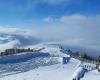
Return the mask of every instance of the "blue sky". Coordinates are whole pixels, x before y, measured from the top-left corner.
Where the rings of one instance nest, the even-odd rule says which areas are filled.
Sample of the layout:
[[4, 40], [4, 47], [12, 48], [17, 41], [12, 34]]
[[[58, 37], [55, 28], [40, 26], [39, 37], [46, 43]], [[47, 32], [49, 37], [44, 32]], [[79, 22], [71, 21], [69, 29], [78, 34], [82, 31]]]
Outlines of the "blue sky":
[[44, 27], [46, 26], [47, 28], [47, 24], [42, 21], [45, 17], [51, 16], [58, 17], [58, 18], [62, 16], [66, 16], [75, 14], [79, 14], [89, 16], [94, 16], [100, 14], [100, 0], [0, 0], [0, 26], [4, 26], [25, 27], [30, 27], [30, 28], [34, 27], [39, 28]]
[[[33, 36], [40, 38], [45, 41], [60, 41], [65, 42], [69, 45], [73, 45], [78, 46], [84, 48], [90, 49], [94, 49], [100, 51], [100, 12], [100, 0], [0, 0], [0, 26], [2, 27], [6, 27], [8, 28], [4, 28], [3, 31], [9, 31], [8, 27], [22, 28], [27, 29], [32, 29], [28, 31], [33, 32]], [[10, 28], [11, 31], [14, 29]], [[1, 28], [0, 28], [1, 31], [3, 29]], [[34, 33], [35, 31], [35, 35]]]

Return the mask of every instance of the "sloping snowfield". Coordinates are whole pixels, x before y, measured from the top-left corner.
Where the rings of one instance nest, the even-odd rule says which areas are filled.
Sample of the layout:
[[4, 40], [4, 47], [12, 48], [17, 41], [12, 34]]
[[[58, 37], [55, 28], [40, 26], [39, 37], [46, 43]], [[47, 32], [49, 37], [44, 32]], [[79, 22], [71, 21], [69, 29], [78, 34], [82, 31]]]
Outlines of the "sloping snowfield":
[[[6, 34], [0, 33], [0, 51], [10, 48], [15, 48], [19, 47], [26, 48], [42, 48], [44, 47], [45, 49], [39, 52], [27, 52], [19, 54], [17, 54], [9, 56], [0, 57], [0, 80], [100, 80], [100, 72], [97, 72], [99, 71], [95, 69], [96, 65], [91, 63], [82, 62], [76, 59], [72, 58], [68, 55], [62, 52], [61, 51], [58, 45], [54, 45], [58, 43], [53, 44], [49, 42], [40, 44], [40, 41], [31, 36], [27, 37], [26, 36], [26, 35], [13, 34], [9, 34], [5, 33]], [[38, 45], [33, 45], [36, 44], [37, 44], [38, 43]], [[24, 44], [26, 45], [23, 45]]]
[[[95, 67], [95, 65], [94, 64], [82, 62], [73, 58], [71, 58], [67, 55], [61, 52], [59, 48], [54, 46], [37, 45], [36, 47], [44, 47], [46, 48], [42, 51], [38, 53], [34, 52], [35, 53], [26, 53], [19, 55], [9, 56], [2, 59], [1, 57], [0, 59], [3, 60], [1, 64], [0, 65], [0, 80], [100, 80], [100, 73], [96, 70], [94, 70], [90, 69]], [[65, 65], [64, 63], [63, 65], [63, 57], [67, 57], [70, 58]], [[84, 65], [89, 66], [91, 66], [88, 68], [84, 68]], [[20, 57], [17, 56], [22, 56]], [[8, 59], [6, 60], [3, 59]], [[32, 46], [31, 47], [32, 49]]]

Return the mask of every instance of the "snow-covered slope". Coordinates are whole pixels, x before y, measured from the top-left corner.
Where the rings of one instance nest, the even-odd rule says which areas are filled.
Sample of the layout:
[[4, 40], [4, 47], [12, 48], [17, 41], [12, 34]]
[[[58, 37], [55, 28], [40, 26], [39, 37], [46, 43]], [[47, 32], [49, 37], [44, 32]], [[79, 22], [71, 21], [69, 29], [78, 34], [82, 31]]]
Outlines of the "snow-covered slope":
[[[96, 67], [95, 64], [88, 63], [79, 61], [79, 60], [72, 58], [70, 58], [70, 56], [61, 52], [60, 51], [59, 47], [58, 47], [54, 45], [39, 44], [35, 46], [29, 46], [32, 48], [36, 47], [38, 48], [45, 47], [45, 49], [39, 52], [28, 53], [24, 53], [19, 55], [14, 55], [2, 58], [0, 58], [2, 60], [3, 60], [1, 64], [0, 65], [0, 80], [75, 80], [73, 79], [80, 80], [96, 80], [94, 79], [99, 80], [100, 78], [100, 73], [96, 70], [93, 69]], [[65, 60], [68, 61], [66, 64], [63, 64], [63, 57], [69, 57]], [[6, 60], [4, 60], [5, 58]], [[7, 60], [7, 62], [5, 61]]]
[[[77, 59], [71, 58], [70, 55], [63, 53], [58, 46], [62, 44], [58, 42], [45, 42], [39, 43], [42, 41], [33, 36], [33, 34], [29, 33], [26, 32], [28, 31], [21, 31], [17, 29], [7, 29], [9, 30], [5, 32], [5, 29], [1, 28], [0, 31], [0, 51], [11, 48], [45, 48], [45, 49], [39, 52], [24, 52], [20, 54], [18, 54], [7, 56], [0, 57], [0, 80], [100, 80], [100, 72], [96, 69], [96, 65], [91, 63], [85, 62], [83, 62]], [[63, 43], [62, 45], [66, 50], [66, 48], [71, 49], [74, 51], [81, 51], [80, 47], [75, 46], [71, 45], [67, 45]], [[82, 48], [84, 52], [85, 50], [88, 51], [90, 53], [94, 53], [92, 52], [94, 51], [85, 49]], [[93, 56], [96, 54], [90, 54], [89, 55]]]

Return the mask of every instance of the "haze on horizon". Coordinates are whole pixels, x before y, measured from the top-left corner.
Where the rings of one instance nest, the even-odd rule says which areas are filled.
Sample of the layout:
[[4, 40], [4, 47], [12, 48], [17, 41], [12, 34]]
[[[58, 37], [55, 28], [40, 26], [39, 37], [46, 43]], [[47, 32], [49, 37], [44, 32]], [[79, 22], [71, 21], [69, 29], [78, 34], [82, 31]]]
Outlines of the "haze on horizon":
[[5, 32], [9, 30], [8, 28], [11, 28], [12, 30], [15, 28], [23, 29], [27, 30], [31, 30], [32, 33], [33, 31], [34, 36], [38, 37], [46, 41], [63, 41], [69, 44], [79, 46], [87, 47], [93, 49], [99, 50], [100, 48], [100, 37], [99, 33], [100, 29], [100, 4], [99, 6], [100, 1], [98, 0], [0, 0], [0, 22], [1, 30], [3, 26], [3, 28]]

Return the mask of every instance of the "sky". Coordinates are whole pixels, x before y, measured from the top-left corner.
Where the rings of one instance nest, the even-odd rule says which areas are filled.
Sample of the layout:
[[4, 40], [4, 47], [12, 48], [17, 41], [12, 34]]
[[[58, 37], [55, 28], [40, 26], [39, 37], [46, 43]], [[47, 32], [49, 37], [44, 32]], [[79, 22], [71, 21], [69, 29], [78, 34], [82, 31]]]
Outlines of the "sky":
[[9, 28], [7, 27], [16, 28], [29, 29], [32, 31], [30, 32], [35, 32], [35, 35], [38, 37], [47, 41], [64, 41], [68, 44], [85, 47], [98, 50], [100, 49], [100, 34], [99, 36], [100, 30], [100, 0], [0, 0], [0, 26], [4, 28], [5, 29], [0, 28], [1, 29], [4, 31], [10, 30], [6, 28]]
[[48, 23], [46, 23], [45, 24], [44, 19], [48, 17], [59, 18], [63, 16], [68, 16], [76, 14], [80, 15], [91, 16], [95, 16], [100, 14], [100, 1], [98, 0], [0, 0], [0, 26], [4, 26], [21, 27], [37, 28], [46, 27], [48, 26]]

